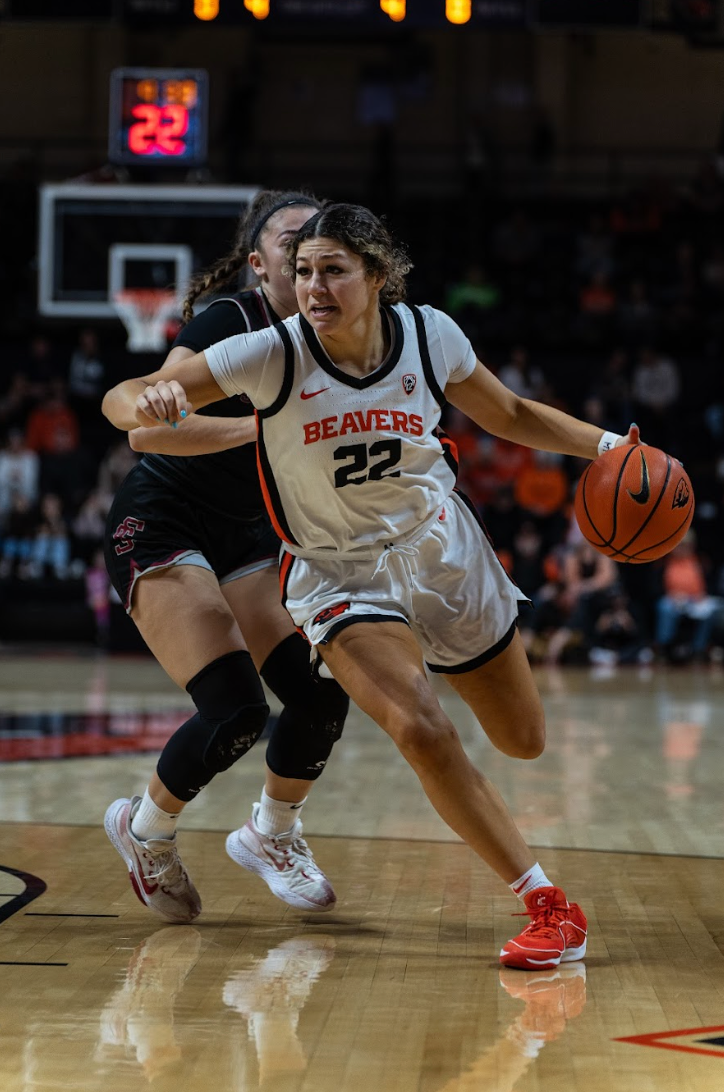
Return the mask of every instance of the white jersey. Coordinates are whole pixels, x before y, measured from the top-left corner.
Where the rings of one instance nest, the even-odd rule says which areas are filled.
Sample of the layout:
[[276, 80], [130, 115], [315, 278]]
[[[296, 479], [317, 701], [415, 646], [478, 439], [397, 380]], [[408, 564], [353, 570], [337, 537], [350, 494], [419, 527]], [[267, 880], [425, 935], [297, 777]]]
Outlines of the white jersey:
[[390, 354], [374, 372], [362, 378], [352, 376], [334, 366], [309, 323], [299, 314], [272, 328], [228, 339], [204, 351], [214, 378], [227, 395], [247, 393], [258, 412], [258, 466], [262, 488], [273, 525], [290, 552], [316, 555], [345, 554], [403, 540], [435, 515], [455, 485], [455, 470], [448, 445], [438, 428], [446, 385], [468, 379], [477, 362], [470, 342], [450, 317], [430, 307], [412, 308], [399, 304], [385, 310], [392, 331]]

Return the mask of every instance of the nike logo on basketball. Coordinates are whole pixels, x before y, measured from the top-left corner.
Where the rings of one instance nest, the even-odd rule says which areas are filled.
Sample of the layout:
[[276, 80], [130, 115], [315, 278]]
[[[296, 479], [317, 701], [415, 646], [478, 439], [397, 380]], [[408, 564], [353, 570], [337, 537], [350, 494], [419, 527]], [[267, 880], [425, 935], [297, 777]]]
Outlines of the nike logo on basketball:
[[302, 391], [300, 395], [302, 400], [306, 400], [324, 392], [330, 389], [329, 387], [310, 392]]
[[635, 494], [631, 490], [627, 490], [632, 500], [638, 504], [643, 505], [648, 502], [650, 495], [650, 491], [649, 474], [647, 465], [643, 451], [640, 452], [642, 468], [641, 490]]

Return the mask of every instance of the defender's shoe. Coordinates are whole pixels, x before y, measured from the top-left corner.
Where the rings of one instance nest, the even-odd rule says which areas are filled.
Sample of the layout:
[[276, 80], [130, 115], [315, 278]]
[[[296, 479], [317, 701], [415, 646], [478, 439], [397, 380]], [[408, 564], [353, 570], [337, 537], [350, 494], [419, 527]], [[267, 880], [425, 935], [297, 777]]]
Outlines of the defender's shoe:
[[150, 839], [144, 842], [134, 836], [131, 829], [131, 820], [142, 799], [137, 796], [130, 800], [123, 798], [116, 800], [106, 811], [104, 823], [108, 837], [128, 867], [131, 883], [138, 899], [165, 920], [176, 923], [192, 922], [201, 912], [201, 902], [198, 893], [181, 862], [177, 852], [175, 836], [171, 839]]
[[264, 836], [258, 830], [255, 822], [260, 805], [256, 803], [253, 809], [252, 818], [240, 829], [231, 833], [226, 840], [226, 852], [236, 863], [260, 876], [279, 899], [294, 907], [309, 911], [329, 911], [336, 904], [336, 895], [326, 876], [317, 865], [310, 849], [302, 837], [302, 823], [298, 819], [290, 830], [273, 836]]
[[525, 897], [526, 913], [533, 919], [520, 934], [508, 942], [500, 952], [500, 961], [504, 966], [530, 970], [546, 970], [556, 967], [561, 963], [583, 959], [586, 953], [587, 937], [587, 921], [578, 904], [570, 904], [562, 890], [553, 886], [535, 889]]

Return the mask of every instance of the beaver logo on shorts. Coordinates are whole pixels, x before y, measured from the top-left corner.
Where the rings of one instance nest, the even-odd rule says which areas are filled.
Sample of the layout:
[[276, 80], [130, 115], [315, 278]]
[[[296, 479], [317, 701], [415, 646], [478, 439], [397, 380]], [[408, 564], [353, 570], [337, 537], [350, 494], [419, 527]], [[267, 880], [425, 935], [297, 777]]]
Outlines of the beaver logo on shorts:
[[342, 614], [350, 608], [350, 602], [344, 602], [324, 609], [317, 614], [313, 620], [314, 625], [324, 623]]
[[402, 376], [402, 382], [403, 388], [406, 394], [409, 395], [414, 391], [416, 384], [416, 374], [408, 373]]

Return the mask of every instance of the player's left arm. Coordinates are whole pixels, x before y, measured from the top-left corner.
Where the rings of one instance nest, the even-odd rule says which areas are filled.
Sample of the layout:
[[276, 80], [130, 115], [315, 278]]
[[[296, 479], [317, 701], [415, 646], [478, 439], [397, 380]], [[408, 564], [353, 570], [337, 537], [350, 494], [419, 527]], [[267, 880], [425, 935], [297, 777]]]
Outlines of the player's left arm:
[[448, 383], [444, 393], [449, 402], [464, 413], [487, 432], [518, 444], [541, 450], [551, 451], [592, 460], [599, 454], [599, 446], [607, 436], [612, 437], [609, 446], [640, 443], [637, 425], [631, 425], [627, 436], [622, 437], [607, 433], [598, 426], [582, 421], [543, 403], [520, 397], [504, 386], [480, 361], [476, 361], [475, 369], [468, 378], [458, 383]]

